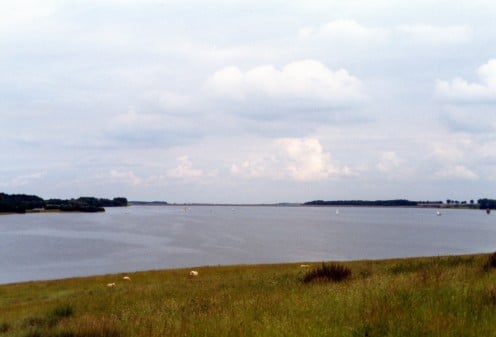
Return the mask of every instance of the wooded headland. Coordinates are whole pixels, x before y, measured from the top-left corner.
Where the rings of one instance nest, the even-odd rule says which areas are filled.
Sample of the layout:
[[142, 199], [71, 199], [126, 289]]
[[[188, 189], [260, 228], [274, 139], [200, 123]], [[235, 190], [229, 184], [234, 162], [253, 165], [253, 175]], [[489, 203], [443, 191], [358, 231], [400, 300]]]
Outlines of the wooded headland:
[[104, 207], [114, 207], [127, 206], [128, 203], [126, 198], [120, 197], [109, 199], [90, 197], [80, 197], [76, 199], [51, 199], [45, 200], [35, 195], [17, 194], [10, 194], [0, 193], [0, 213], [26, 213], [27, 211], [40, 210], [56, 210], [70, 212], [98, 212], [105, 211]]

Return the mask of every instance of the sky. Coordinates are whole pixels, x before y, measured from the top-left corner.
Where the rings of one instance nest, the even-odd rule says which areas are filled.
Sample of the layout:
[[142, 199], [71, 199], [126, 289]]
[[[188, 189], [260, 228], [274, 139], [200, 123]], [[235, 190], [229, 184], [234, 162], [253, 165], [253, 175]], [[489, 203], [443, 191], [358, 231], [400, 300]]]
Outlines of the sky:
[[69, 198], [82, 196], [115, 197], [149, 201], [231, 203], [266, 203], [356, 199], [467, 200], [496, 196], [496, 3], [488, 0], [433, 1], [381, 0], [318, 1], [268, 0], [261, 1], [123, 0], [3, 0], [0, 6], [0, 192], [36, 194], [44, 198]]

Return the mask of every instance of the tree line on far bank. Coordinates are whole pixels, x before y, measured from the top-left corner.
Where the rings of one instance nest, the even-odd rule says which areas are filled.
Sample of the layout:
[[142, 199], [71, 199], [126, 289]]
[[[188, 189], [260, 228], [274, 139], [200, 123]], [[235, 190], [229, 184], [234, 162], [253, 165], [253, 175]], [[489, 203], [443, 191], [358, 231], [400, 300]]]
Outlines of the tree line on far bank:
[[[410, 207], [415, 206], [442, 206], [446, 207], [469, 206], [465, 203], [453, 202], [449, 199], [445, 205], [442, 201], [412, 201], [404, 199], [394, 199], [392, 200], [377, 200], [373, 201], [365, 200], [337, 200], [331, 201], [317, 200], [306, 202], [303, 205], [320, 206], [381, 206], [385, 207], [392, 206], [406, 206]], [[496, 200], [484, 198], [478, 200], [476, 205], [472, 200], [470, 203], [470, 208], [489, 209], [496, 209]]]
[[120, 197], [110, 199], [90, 197], [81, 197], [77, 199], [51, 199], [45, 200], [35, 195], [17, 194], [10, 194], [0, 193], [0, 212], [19, 213], [25, 213], [26, 211], [38, 209], [83, 212], [100, 212], [105, 210], [104, 207], [116, 207], [127, 206], [128, 202], [126, 198]]

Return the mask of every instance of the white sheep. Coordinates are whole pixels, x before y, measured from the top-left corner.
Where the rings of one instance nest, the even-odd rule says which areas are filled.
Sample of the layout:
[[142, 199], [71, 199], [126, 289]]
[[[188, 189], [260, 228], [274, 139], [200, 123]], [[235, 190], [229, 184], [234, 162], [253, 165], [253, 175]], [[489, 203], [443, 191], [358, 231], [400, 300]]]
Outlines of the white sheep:
[[198, 271], [194, 270], [191, 270], [189, 274], [189, 275], [194, 277], [198, 276]]
[[311, 266], [307, 264], [301, 264], [300, 267], [303, 268], [308, 268]]
[[114, 281], [113, 283], [109, 283], [108, 282], [107, 287], [112, 288], [110, 287], [115, 287], [116, 285], [116, 284]]
[[124, 275], [123, 280], [130, 281], [131, 281], [131, 278], [129, 276], [125, 276]]

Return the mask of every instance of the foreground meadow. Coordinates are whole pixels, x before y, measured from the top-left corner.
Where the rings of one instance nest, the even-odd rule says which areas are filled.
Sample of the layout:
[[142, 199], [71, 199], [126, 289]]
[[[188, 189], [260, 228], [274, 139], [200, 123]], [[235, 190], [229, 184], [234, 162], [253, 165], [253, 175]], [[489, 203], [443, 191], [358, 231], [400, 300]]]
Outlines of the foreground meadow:
[[[189, 270], [152, 271], [127, 274], [132, 280], [123, 280], [123, 274], [40, 282], [33, 282], [0, 286], [0, 336], [63, 337], [188, 336], [441, 336], [496, 336], [496, 270], [485, 267], [490, 255], [458, 256], [341, 263], [352, 269], [351, 277], [341, 282], [303, 282], [305, 274], [320, 264], [311, 264], [310, 268], [303, 268], [299, 264], [210, 267], [197, 268], [199, 275], [195, 277], [189, 276]], [[108, 287], [107, 283], [115, 283], [115, 287]]]

